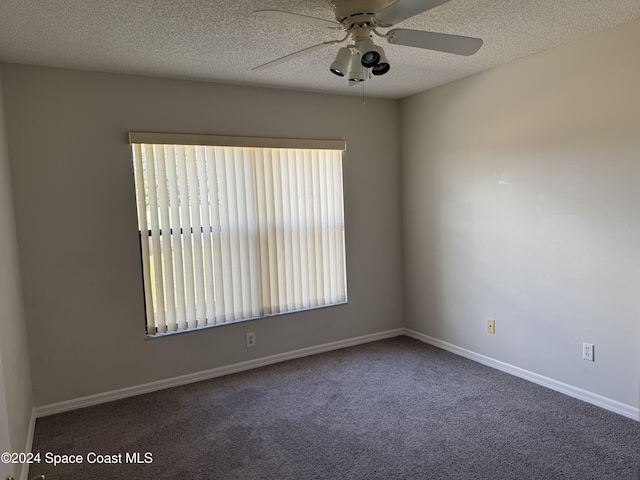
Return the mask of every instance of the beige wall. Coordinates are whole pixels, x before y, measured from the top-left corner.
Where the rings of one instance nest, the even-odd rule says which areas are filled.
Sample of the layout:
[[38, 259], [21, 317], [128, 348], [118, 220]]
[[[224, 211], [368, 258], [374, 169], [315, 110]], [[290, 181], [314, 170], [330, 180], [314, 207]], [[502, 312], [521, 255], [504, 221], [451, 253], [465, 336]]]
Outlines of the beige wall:
[[[403, 321], [399, 176], [398, 102], [371, 99], [363, 109], [359, 98], [355, 98], [213, 84], [10, 65], [3, 66], [9, 146], [12, 166], [35, 404], [39, 406], [195, 372], [296, 349], [401, 327]], [[344, 166], [347, 261], [349, 304], [150, 340], [144, 339], [144, 312], [132, 166], [126, 133], [131, 130], [293, 137], [344, 138], [347, 142]], [[257, 333], [257, 347], [246, 350], [244, 335], [249, 330]]]
[[[446, 342], [635, 407], [639, 406], [640, 308], [640, 96], [640, 64], [637, 47], [640, 43], [640, 20], [405, 99], [401, 103], [406, 326]], [[582, 360], [582, 342], [595, 343], [595, 363]], [[496, 335], [486, 334], [486, 318], [496, 318]]]
[[[22, 294], [14, 209], [5, 122], [2, 87], [2, 70], [0, 70], [0, 452], [8, 451], [19, 452], [24, 451], [26, 443], [32, 411], [31, 387]], [[0, 464], [0, 474], [2, 478], [12, 475], [18, 478], [20, 474], [20, 466], [16, 465], [11, 466]]]

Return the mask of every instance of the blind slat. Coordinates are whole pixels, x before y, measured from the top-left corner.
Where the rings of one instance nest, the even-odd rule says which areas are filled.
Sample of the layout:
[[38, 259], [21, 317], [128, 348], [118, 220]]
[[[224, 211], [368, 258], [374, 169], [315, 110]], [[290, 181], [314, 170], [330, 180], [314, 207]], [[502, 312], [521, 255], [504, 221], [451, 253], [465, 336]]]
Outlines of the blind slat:
[[203, 237], [202, 235], [204, 271], [204, 294], [203, 303], [205, 306], [205, 310], [203, 322], [206, 325], [215, 323], [215, 315], [213, 281], [212, 232], [213, 228], [210, 217], [211, 213], [207, 173], [208, 167], [207, 162], [206, 151], [204, 147], [196, 147], [196, 160], [198, 171], [198, 175]]
[[263, 165], [265, 180], [264, 186], [265, 188], [265, 227], [267, 230], [267, 244], [269, 272], [262, 276], [263, 281], [268, 281], [270, 295], [268, 300], [262, 300], [268, 307], [268, 313], [277, 313], [280, 300], [280, 288], [278, 276], [278, 232], [276, 226], [277, 225], [274, 175], [273, 158], [273, 151], [270, 149], [263, 149]]
[[214, 324], [223, 323], [225, 320], [225, 304], [224, 287], [222, 263], [222, 252], [220, 230], [221, 223], [218, 198], [219, 198], [218, 190], [217, 171], [217, 157], [216, 148], [212, 146], [207, 147], [207, 169], [209, 173], [208, 180], [210, 195], [210, 202], [212, 229], [213, 259], [214, 283], [214, 296], [213, 298], [215, 315]]
[[145, 305], [148, 333], [155, 334], [156, 330], [153, 305], [154, 299], [151, 276], [150, 265], [149, 239], [148, 230], [149, 229], [146, 210], [147, 201], [146, 194], [147, 189], [145, 179], [146, 177], [145, 172], [146, 164], [143, 164], [143, 158], [141, 145], [137, 144], [133, 146], [134, 169], [135, 175], [136, 195], [138, 207], [138, 214], [143, 272], [143, 282], [144, 290], [146, 294]]
[[313, 186], [313, 157], [317, 152], [304, 151], [304, 180], [306, 200], [306, 208], [305, 215], [307, 223], [306, 232], [307, 257], [308, 285], [308, 299], [309, 307], [317, 306], [317, 279], [315, 237], [314, 195]]
[[281, 163], [281, 151], [274, 151], [272, 157], [273, 179], [274, 215], [275, 243], [276, 262], [274, 266], [276, 274], [278, 289], [278, 300], [274, 307], [277, 313], [287, 309], [288, 295], [288, 286], [286, 272], [286, 262], [285, 253], [287, 248], [285, 231], [286, 225], [286, 219], [284, 215], [282, 186]]
[[264, 149], [255, 149], [252, 165], [255, 172], [255, 183], [256, 199], [261, 199], [261, 201], [256, 201], [256, 241], [258, 245], [258, 256], [259, 260], [257, 280], [259, 283], [262, 314], [271, 314], [271, 285], [270, 278], [271, 272], [270, 265], [268, 216], [268, 206], [269, 200], [267, 195], [265, 171], [265, 164], [268, 162], [264, 155]]
[[181, 232], [180, 209], [179, 203], [178, 178], [176, 166], [176, 156], [175, 147], [168, 147], [168, 151], [165, 157], [165, 164], [168, 187], [170, 210], [170, 218], [171, 240], [173, 248], [172, 253], [175, 266], [174, 270], [175, 288], [175, 297], [176, 319], [177, 329], [180, 330], [187, 328], [186, 317], [185, 294], [184, 269], [183, 258], [183, 245]]
[[202, 233], [203, 229], [201, 217], [199, 191], [198, 170], [196, 160], [196, 152], [194, 148], [186, 148], [186, 159], [189, 190], [189, 196], [187, 200], [190, 207], [189, 216], [193, 242], [193, 262], [195, 278], [195, 326], [202, 326], [206, 324], [206, 307], [204, 289], [203, 252]]
[[313, 152], [313, 178], [314, 226], [314, 242], [315, 248], [314, 255], [316, 267], [316, 301], [318, 305], [324, 297], [325, 293], [323, 273], [323, 252], [322, 229], [322, 213], [320, 167], [320, 156], [321, 152]]
[[228, 203], [229, 196], [228, 191], [229, 181], [227, 181], [227, 161], [225, 148], [217, 148], [218, 157], [218, 176], [219, 204], [221, 224], [222, 267], [225, 301], [225, 321], [235, 321], [234, 311], [236, 294], [234, 294], [237, 279], [234, 278], [231, 227]]
[[181, 234], [183, 238], [182, 242], [184, 263], [183, 264], [185, 283], [185, 317], [182, 322], [188, 328], [192, 328], [196, 327], [196, 309], [195, 280], [192, 226], [190, 219], [190, 208], [188, 200], [189, 196], [189, 187], [187, 171], [186, 152], [186, 148], [182, 146], [176, 146], [174, 150], [176, 158], [176, 163], [178, 175], [178, 182], [180, 194], [180, 220]]
[[342, 164], [342, 156], [337, 152], [330, 152], [334, 159], [332, 160], [335, 181], [334, 188], [335, 201], [334, 212], [336, 220], [335, 225], [336, 230], [334, 236], [336, 247], [337, 256], [335, 266], [335, 273], [337, 277], [338, 285], [337, 284], [338, 294], [337, 301], [346, 301], [346, 269], [345, 246], [344, 212], [343, 189]]
[[[173, 331], [177, 330], [175, 303], [173, 257], [173, 250], [171, 240], [171, 235], [167, 234], [161, 236], [162, 251], [161, 255], [162, 261], [162, 270], [164, 282], [164, 287], [166, 327], [169, 331]], [[154, 145], [154, 156], [156, 165], [157, 183], [157, 190], [159, 202], [159, 212], [160, 230], [167, 233], [171, 232], [171, 224], [170, 219], [168, 186], [165, 162], [166, 149], [159, 145]]]
[[293, 308], [298, 309], [302, 308], [302, 293], [301, 289], [302, 283], [300, 263], [301, 265], [300, 248], [300, 220], [298, 214], [298, 203], [300, 200], [298, 195], [296, 166], [297, 160], [297, 150], [291, 150], [288, 150], [288, 157], [285, 166], [289, 172], [288, 179], [290, 184], [286, 187], [290, 193], [289, 201], [291, 220], [292, 257], [293, 273]]
[[151, 247], [150, 257], [154, 273], [153, 278], [155, 287], [154, 304], [154, 315], [156, 319], [156, 325], [158, 332], [163, 333], [167, 332], [165, 314], [164, 287], [162, 264], [162, 251], [159, 220], [158, 213], [158, 205], [156, 171], [156, 161], [153, 146], [148, 146], [145, 150], [145, 154], [147, 162], [147, 169], [149, 196], [149, 212]]

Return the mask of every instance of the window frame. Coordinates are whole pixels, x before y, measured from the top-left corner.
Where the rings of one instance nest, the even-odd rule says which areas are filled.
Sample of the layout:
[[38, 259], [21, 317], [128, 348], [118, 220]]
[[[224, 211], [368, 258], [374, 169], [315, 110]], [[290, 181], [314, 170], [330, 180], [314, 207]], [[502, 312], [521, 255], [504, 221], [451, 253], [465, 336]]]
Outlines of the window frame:
[[[344, 300], [300, 308], [289, 308], [284, 311], [267, 313], [263, 312], [259, 315], [252, 315], [218, 323], [217, 319], [213, 324], [197, 325], [193, 327], [188, 325], [184, 328], [178, 327], [174, 330], [158, 331], [159, 326], [153, 306], [149, 309], [147, 291], [147, 280], [144, 275], [145, 268], [145, 255], [142, 241], [151, 239], [151, 229], [146, 233], [150, 234], [143, 240], [143, 230], [141, 224], [138, 187], [136, 187], [136, 200], [139, 229], [138, 233], [143, 274], [143, 297], [145, 310], [145, 326], [147, 338], [157, 338], [178, 333], [182, 333], [247, 321], [320, 308], [339, 305], [348, 303], [345, 218], [344, 211], [343, 155], [346, 150], [346, 142], [342, 140], [334, 140], [290, 138], [256, 137], [239, 136], [163, 133], [131, 131], [129, 135], [129, 142], [132, 147], [132, 155], [134, 166], [134, 175], [137, 186], [138, 178], [136, 171], [135, 144], [174, 146], [243, 147], [273, 149], [334, 150], [340, 150], [339, 174], [340, 186], [340, 199], [342, 247], [341, 255], [343, 275]], [[180, 235], [185, 234], [182, 224], [180, 230]], [[170, 228], [168, 235], [172, 236], [174, 228]], [[148, 321], [150, 313], [153, 317], [153, 322]], [[160, 228], [159, 235], [167, 235]], [[214, 227], [211, 225], [209, 232], [214, 233]], [[150, 332], [149, 328], [154, 328], [156, 332]], [[172, 249], [172, 262], [175, 255]], [[191, 227], [192, 234], [195, 227]], [[203, 233], [205, 227], [201, 227]], [[213, 282], [213, 278], [207, 281]]]

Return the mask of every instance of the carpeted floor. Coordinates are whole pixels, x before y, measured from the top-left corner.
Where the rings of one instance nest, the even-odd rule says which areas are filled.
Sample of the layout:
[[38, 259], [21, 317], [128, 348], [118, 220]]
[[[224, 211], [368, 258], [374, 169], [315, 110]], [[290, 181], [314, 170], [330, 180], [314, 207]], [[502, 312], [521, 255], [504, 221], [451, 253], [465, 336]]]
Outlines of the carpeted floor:
[[[639, 434], [637, 422], [403, 336], [286, 362], [202, 382], [38, 419], [32, 452], [41, 452], [43, 462], [31, 466], [30, 478], [45, 473], [47, 480], [186, 479], [275, 479], [279, 480], [412, 479], [579, 479], [637, 479]], [[45, 454], [82, 454], [83, 464], [53, 466], [44, 462]], [[87, 464], [88, 453], [122, 455], [122, 464]], [[152, 453], [152, 463], [126, 464], [125, 453]]]

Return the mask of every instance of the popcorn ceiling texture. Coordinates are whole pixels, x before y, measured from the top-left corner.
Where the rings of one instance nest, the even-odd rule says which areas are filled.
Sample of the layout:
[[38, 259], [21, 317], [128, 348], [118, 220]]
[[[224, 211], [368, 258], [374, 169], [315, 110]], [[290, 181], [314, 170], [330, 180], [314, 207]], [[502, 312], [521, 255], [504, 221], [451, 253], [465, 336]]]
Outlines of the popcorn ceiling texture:
[[[254, 72], [250, 68], [324, 41], [340, 38], [342, 32], [251, 14], [256, 9], [276, 9], [334, 20], [329, 0], [137, 0], [88, 1], [84, 0], [1, 0], [0, 5], [0, 62], [29, 64], [77, 69], [167, 77], [352, 95], [362, 95], [361, 87], [348, 88], [346, 79], [333, 76], [328, 69], [340, 46], [333, 46], [266, 71]], [[399, 24], [396, 28], [407, 28], [478, 37], [484, 39], [484, 45], [474, 56], [466, 57], [389, 44], [383, 39], [374, 37], [374, 42], [384, 48], [392, 68], [387, 75], [365, 81], [367, 97], [400, 98], [575, 40], [640, 17], [640, 2], [636, 0], [476, 0], [454, 0]]]

